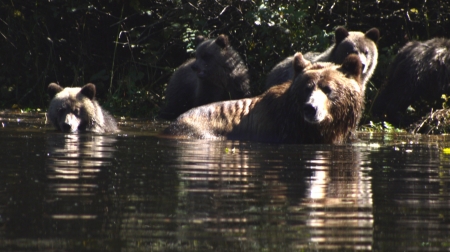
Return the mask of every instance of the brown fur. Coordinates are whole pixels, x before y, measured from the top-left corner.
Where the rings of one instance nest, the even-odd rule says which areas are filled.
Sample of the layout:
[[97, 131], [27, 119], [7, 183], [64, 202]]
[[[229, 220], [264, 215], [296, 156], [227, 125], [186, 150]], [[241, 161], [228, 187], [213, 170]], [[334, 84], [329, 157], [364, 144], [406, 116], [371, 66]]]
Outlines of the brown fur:
[[174, 119], [181, 114], [192, 108], [213, 102], [250, 97], [250, 93], [248, 71], [244, 63], [239, 55], [231, 46], [227, 36], [220, 35], [215, 39], [206, 40], [197, 46], [195, 59], [190, 59], [182, 65], [175, 71], [170, 80], [166, 90], [166, 105], [160, 110], [160, 117], [169, 120]]
[[313, 64], [303, 58], [302, 53], [297, 53], [294, 58], [294, 67], [295, 75], [293, 80], [273, 87], [258, 97], [223, 102], [219, 102], [195, 108], [183, 114], [165, 130], [165, 134], [188, 137], [214, 139], [221, 138], [280, 143], [343, 143], [347, 141], [351, 133], [356, 127], [362, 112], [364, 99], [361, 88], [361, 62], [357, 55], [351, 55], [346, 58], [341, 66], [330, 63], [317, 63]]
[[[355, 54], [359, 56], [362, 64], [362, 72], [361, 77], [363, 94], [364, 93], [366, 84], [373, 74], [377, 64], [378, 53], [376, 44], [380, 36], [379, 30], [377, 28], [373, 28], [364, 33], [356, 31], [348, 31], [343, 27], [338, 27], [335, 32], [334, 44], [322, 53], [318, 53], [310, 52], [304, 55], [306, 59], [311, 60], [311, 62], [331, 62], [340, 65], [349, 54]], [[291, 66], [293, 59], [292, 55], [276, 65], [270, 72], [267, 77], [266, 84], [266, 89], [285, 82], [289, 80], [294, 76], [294, 72]]]
[[82, 87], [64, 88], [55, 83], [51, 83], [48, 87], [48, 92], [50, 96], [51, 100], [47, 114], [47, 118], [55, 127], [57, 129], [63, 132], [77, 132], [90, 131], [100, 133], [114, 132], [118, 131], [117, 124], [114, 118], [106, 111], [102, 109], [95, 99], [96, 89], [95, 84], [89, 83]]

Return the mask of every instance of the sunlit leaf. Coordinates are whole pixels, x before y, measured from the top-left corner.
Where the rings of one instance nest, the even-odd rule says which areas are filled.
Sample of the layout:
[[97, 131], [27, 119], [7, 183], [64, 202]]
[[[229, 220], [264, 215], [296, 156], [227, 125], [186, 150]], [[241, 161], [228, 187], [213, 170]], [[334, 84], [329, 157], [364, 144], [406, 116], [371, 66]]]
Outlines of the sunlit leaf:
[[450, 148], [444, 148], [443, 151], [444, 154], [449, 155], [450, 155]]

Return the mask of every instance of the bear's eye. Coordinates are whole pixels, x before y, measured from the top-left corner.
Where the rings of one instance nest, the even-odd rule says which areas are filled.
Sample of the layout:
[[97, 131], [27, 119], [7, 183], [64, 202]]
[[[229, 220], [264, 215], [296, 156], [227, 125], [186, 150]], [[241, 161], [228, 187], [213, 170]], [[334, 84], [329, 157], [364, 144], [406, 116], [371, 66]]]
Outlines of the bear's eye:
[[73, 112], [75, 115], [79, 115], [80, 111], [78, 108], [75, 108], [73, 111]]
[[321, 88], [323, 92], [327, 95], [329, 95], [332, 91], [330, 87], [329, 86], [325, 86]]
[[367, 49], [365, 49], [364, 54], [367, 55], [369, 54], [369, 50]]
[[353, 49], [353, 50], [347, 52], [347, 56], [351, 54], [357, 54], [358, 55], [359, 54], [357, 50]]
[[315, 85], [311, 83], [307, 83], [309, 84], [304, 85], [304, 91], [305, 93], [310, 92], [313, 90]]

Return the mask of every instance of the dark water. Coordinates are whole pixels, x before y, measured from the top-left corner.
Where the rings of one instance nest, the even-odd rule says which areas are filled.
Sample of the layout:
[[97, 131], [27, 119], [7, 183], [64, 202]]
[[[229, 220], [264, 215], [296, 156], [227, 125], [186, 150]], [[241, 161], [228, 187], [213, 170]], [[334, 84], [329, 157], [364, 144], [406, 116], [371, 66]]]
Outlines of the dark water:
[[44, 123], [42, 115], [24, 114], [15, 115], [0, 113], [0, 137], [3, 147], [0, 153], [0, 251], [292, 251], [359, 250], [394, 251], [425, 250], [450, 250], [450, 156], [444, 148], [450, 147], [450, 137], [397, 134], [359, 134], [359, 142], [347, 145], [274, 145], [251, 142], [223, 141], [180, 140], [159, 138], [156, 133], [166, 125], [150, 121], [129, 121], [121, 123], [121, 133], [112, 135], [80, 134], [65, 134], [56, 132]]

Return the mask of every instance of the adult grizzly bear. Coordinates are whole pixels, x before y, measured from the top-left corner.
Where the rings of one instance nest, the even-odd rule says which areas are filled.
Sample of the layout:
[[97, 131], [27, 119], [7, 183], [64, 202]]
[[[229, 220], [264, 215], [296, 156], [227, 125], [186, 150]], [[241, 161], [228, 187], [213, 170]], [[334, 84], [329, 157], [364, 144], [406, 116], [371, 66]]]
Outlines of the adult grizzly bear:
[[47, 119], [59, 130], [63, 132], [75, 132], [90, 131], [100, 133], [114, 132], [118, 131], [117, 124], [114, 118], [106, 111], [102, 109], [95, 99], [96, 88], [94, 84], [90, 83], [82, 87], [64, 88], [55, 83], [51, 83], [48, 87], [48, 92], [51, 100], [47, 114]]
[[[443, 38], [435, 38], [424, 42], [416, 41], [410, 42], [400, 49], [391, 65], [388, 73], [388, 77], [373, 105], [372, 112], [375, 116], [384, 117], [386, 114], [386, 120], [396, 125], [408, 125], [415, 119], [409, 118], [405, 115], [407, 108], [415, 102], [422, 99], [430, 103], [437, 101], [441, 101], [433, 108], [437, 109], [442, 108], [441, 94], [450, 92], [450, 40]], [[429, 108], [425, 111], [429, 112]]]
[[258, 97], [229, 101], [219, 102], [195, 108], [183, 114], [175, 121], [165, 129], [164, 133], [170, 135], [212, 139], [221, 138], [280, 143], [319, 143], [326, 144], [346, 142], [351, 134], [355, 129], [362, 113], [364, 98], [361, 88], [361, 77], [362, 65], [357, 55], [349, 55], [341, 65], [330, 63], [312, 63], [303, 58], [302, 53], [297, 53], [294, 58], [293, 65], [295, 74], [292, 81], [273, 87]]
[[[219, 35], [216, 39], [207, 40], [199, 44], [196, 49], [196, 59], [190, 59], [179, 67], [172, 76], [168, 84], [166, 91], [166, 103], [160, 112], [160, 117], [166, 119], [170, 120], [174, 119], [191, 108], [218, 101], [244, 98], [245, 97], [250, 97], [250, 91], [248, 71], [244, 63], [239, 55], [231, 46], [227, 36], [223, 35]], [[196, 39], [201, 42], [201, 37]]]
[[[312, 62], [331, 62], [340, 65], [349, 54], [354, 54], [358, 55], [362, 64], [362, 73], [361, 77], [363, 90], [362, 90], [364, 95], [366, 84], [373, 74], [377, 64], [378, 55], [377, 46], [376, 44], [380, 36], [379, 30], [376, 28], [372, 28], [365, 33], [354, 31], [348, 31], [343, 27], [338, 27], [335, 31], [334, 44], [322, 53], [306, 53], [304, 57]], [[291, 79], [294, 75], [294, 71], [292, 67], [293, 56], [287, 58], [275, 66], [267, 76], [266, 85], [266, 89], [267, 89], [275, 85], [281, 84]]]

